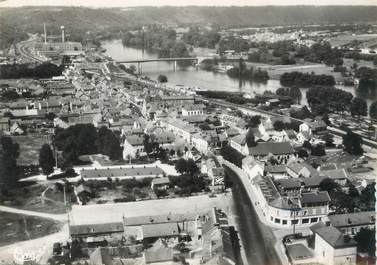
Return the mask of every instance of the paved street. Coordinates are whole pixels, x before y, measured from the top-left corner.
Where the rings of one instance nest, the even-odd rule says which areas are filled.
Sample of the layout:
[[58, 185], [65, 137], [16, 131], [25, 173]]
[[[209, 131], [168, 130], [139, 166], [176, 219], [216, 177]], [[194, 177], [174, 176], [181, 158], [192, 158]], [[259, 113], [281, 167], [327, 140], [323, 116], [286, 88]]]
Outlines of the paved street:
[[[256, 213], [244, 189], [239, 183], [235, 182], [233, 189], [234, 203], [235, 207], [234, 212], [238, 226], [239, 232], [249, 265], [280, 265], [281, 263], [279, 258], [275, 250], [275, 239], [271, 229], [260, 222]], [[237, 176], [233, 176], [235, 180], [237, 180]]]
[[101, 204], [80, 206], [78, 205], [74, 205], [70, 214], [70, 220], [71, 224], [76, 225], [91, 223], [101, 223], [120, 222], [123, 217], [154, 215], [174, 213], [175, 214], [192, 214], [205, 213], [215, 207], [228, 211], [229, 207], [229, 202], [231, 198], [231, 193], [220, 194], [215, 197], [211, 198], [207, 195], [194, 196], [169, 199], [149, 200], [123, 203]]

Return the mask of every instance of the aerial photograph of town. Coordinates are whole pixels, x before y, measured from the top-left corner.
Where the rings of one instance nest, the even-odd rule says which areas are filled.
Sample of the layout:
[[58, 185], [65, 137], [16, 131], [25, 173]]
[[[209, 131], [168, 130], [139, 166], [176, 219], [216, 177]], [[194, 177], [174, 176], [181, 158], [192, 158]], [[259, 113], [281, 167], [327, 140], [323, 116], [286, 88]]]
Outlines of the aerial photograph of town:
[[334, 265], [376, 265], [375, 203], [377, 168], [377, 0], [323, 0], [128, 0], [1, 0], [0, 5], [0, 265]]

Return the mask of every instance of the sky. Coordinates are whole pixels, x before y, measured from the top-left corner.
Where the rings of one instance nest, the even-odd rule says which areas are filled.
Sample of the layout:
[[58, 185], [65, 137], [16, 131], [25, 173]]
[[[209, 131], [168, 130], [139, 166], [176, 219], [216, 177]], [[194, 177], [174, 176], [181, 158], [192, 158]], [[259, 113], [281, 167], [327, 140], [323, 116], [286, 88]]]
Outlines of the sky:
[[166, 5], [173, 6], [185, 6], [189, 5], [204, 6], [243, 6], [280, 5], [377, 5], [377, 0], [303, 0], [6, 0], [0, 2], [0, 7], [9, 7], [32, 6], [82, 6], [98, 8], [107, 7], [122, 7], [145, 6], [162, 6]]

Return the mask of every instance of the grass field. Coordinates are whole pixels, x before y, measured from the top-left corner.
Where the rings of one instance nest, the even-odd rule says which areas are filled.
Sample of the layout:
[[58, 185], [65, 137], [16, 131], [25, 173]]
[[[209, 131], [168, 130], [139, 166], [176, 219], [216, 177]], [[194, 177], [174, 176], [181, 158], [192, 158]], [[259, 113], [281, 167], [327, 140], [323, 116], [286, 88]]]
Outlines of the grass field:
[[21, 209], [34, 211], [48, 213], [56, 214], [65, 213], [65, 209], [63, 201], [63, 194], [60, 192], [53, 189], [48, 190], [45, 195], [46, 199], [43, 203], [40, 197], [42, 193], [47, 187], [47, 185], [36, 184], [34, 185], [22, 188], [14, 189], [8, 192], [8, 194], [0, 197], [0, 204], [17, 208]]
[[42, 145], [46, 143], [48, 143], [48, 139], [46, 135], [27, 135], [23, 136], [13, 136], [12, 139], [13, 141], [18, 143], [20, 147], [20, 154], [17, 160], [17, 164], [20, 165], [31, 165], [29, 164], [38, 165], [39, 163], [39, 151]]
[[348, 34], [346, 35], [340, 35], [336, 37], [330, 38], [329, 41], [332, 46], [341, 46], [349, 43], [355, 40], [363, 42], [368, 42], [377, 39], [377, 34], [366, 34], [354, 35]]
[[0, 212], [0, 246], [11, 244], [16, 242], [21, 241], [32, 239], [40, 237], [57, 232], [61, 229], [61, 224], [52, 220], [43, 218], [22, 215], [5, 212]]

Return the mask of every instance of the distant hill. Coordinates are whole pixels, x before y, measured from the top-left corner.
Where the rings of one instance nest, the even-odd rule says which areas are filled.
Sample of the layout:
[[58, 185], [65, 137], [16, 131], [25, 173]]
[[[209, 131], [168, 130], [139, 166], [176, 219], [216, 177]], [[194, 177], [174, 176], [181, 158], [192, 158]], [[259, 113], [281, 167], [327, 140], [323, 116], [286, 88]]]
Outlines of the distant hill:
[[[110, 32], [117, 32], [142, 25], [155, 24], [193, 24], [191, 23], [225, 25], [234, 27], [241, 26], [275, 25], [312, 24], [365, 23], [377, 22], [377, 6], [282, 6], [246, 7], [143, 7], [119, 9], [99, 9], [68, 7], [33, 7], [11, 8], [0, 8], [0, 47], [11, 38], [12, 32], [23, 33], [32, 33], [37, 32], [42, 33], [42, 24], [46, 21], [49, 32], [58, 32], [60, 25], [65, 25], [67, 32], [71, 32], [75, 37], [82, 36], [88, 31], [105, 33]], [[1, 37], [6, 36], [6, 41]]]

